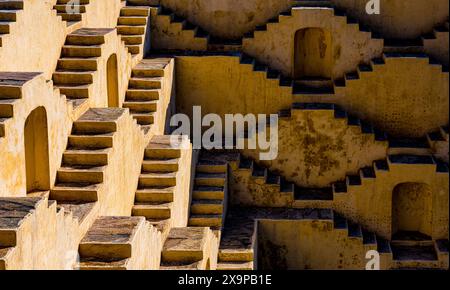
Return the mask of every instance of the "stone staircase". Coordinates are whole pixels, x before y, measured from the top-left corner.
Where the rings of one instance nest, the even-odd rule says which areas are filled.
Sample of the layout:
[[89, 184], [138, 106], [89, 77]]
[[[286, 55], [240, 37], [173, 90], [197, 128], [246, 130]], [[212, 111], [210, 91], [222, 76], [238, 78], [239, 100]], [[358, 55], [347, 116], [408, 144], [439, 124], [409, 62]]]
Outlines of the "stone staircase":
[[0, 4], [0, 47], [2, 47], [3, 39], [10, 33], [13, 28], [13, 24], [17, 21], [17, 15], [23, 8], [24, 4], [22, 0], [8, 0], [6, 1], [1, 1]]
[[392, 52], [388, 53], [384, 53], [380, 58], [376, 58], [371, 61], [370, 65], [359, 65], [356, 72], [347, 73], [343, 79], [339, 79], [334, 82], [335, 89], [340, 89], [346, 86], [347, 82], [351, 82], [353, 81], [360, 80], [362, 75], [367, 73], [371, 73], [375, 71], [377, 67], [384, 65], [392, 59], [398, 59], [402, 58], [406, 59], [410, 58], [421, 59], [428, 62], [428, 64], [432, 66], [441, 68], [442, 73], [448, 74], [448, 67], [430, 58], [427, 54], [423, 53], [401, 53]]
[[78, 267], [81, 270], [133, 270], [158, 269], [159, 267], [161, 245], [160, 234], [142, 217], [99, 217], [95, 221], [80, 243], [79, 250], [80, 261]]
[[32, 80], [36, 76], [40, 73], [34, 73], [20, 72], [14, 73], [6, 72], [2, 72], [0, 75], [0, 138], [4, 137], [6, 133], [7, 124], [9, 120], [14, 117], [14, 105], [18, 100], [22, 98], [22, 93], [24, 89], [27, 89], [26, 85], [28, 81]]
[[58, 202], [58, 206], [66, 208], [66, 210], [73, 212], [74, 217], [78, 218], [80, 225], [89, 216], [99, 199], [99, 193], [105, 180], [105, 173], [114, 144], [114, 138], [117, 128], [117, 120], [126, 112], [122, 109], [112, 108], [105, 108], [101, 109], [90, 109], [76, 121], [73, 124], [72, 133], [69, 137], [67, 148], [63, 155], [61, 168], [57, 172], [55, 186], [51, 189], [50, 198]]
[[[152, 41], [152, 48], [156, 50], [164, 49], [165, 50], [180, 50], [203, 51], [208, 49], [209, 34], [199, 27], [191, 23], [185, 19], [176, 15], [171, 9], [160, 6], [152, 8], [152, 14], [153, 18], [152, 23], [152, 28], [153, 38], [159, 41]], [[172, 40], [176, 38], [176, 42]]]
[[345, 243], [360, 248], [359, 259], [364, 260], [366, 252], [370, 250], [377, 250], [381, 257], [381, 269], [416, 268], [439, 268], [448, 264], [448, 240], [426, 241], [419, 245], [415, 242], [408, 241], [386, 240], [363, 228], [360, 224], [352, 222], [330, 209], [302, 209], [248, 208], [232, 207], [229, 212], [223, 232], [219, 253], [218, 270], [254, 270], [254, 252], [258, 243], [256, 220], [263, 221], [267, 219], [272, 221], [276, 220], [283, 221], [322, 221], [329, 222], [332, 226], [325, 231], [339, 233], [339, 237], [349, 240]]
[[132, 216], [143, 216], [162, 233], [163, 239], [166, 237], [171, 226], [171, 219], [174, 200], [174, 193], [177, 182], [177, 173], [179, 169], [179, 162], [181, 155], [180, 147], [172, 147], [170, 143], [170, 136], [153, 136], [145, 150], [141, 173], [135, 197], [135, 203], [132, 210]]
[[163, 79], [165, 76], [165, 72], [164, 68], [168, 65], [171, 59], [144, 59], [132, 70], [132, 74], [130, 79], [125, 101], [122, 106], [125, 108], [129, 108], [132, 116], [133, 116], [146, 132], [150, 130], [150, 126], [155, 123], [155, 115], [158, 108], [158, 101], [163, 93]]
[[79, 106], [87, 100], [91, 94], [92, 86], [96, 77], [96, 73], [99, 68], [99, 60], [102, 55], [102, 46], [105, 42], [105, 38], [107, 34], [113, 31], [113, 29], [106, 29], [82, 28], [70, 34], [66, 37], [66, 41], [62, 49], [61, 56], [58, 61], [57, 68], [53, 75], [53, 80], [54, 84], [67, 99], [73, 103], [75, 107]]
[[127, 0], [125, 6], [121, 9], [119, 19], [118, 17], [117, 31], [121, 38], [125, 43], [128, 50], [132, 55], [145, 54], [144, 48], [145, 49], [148, 36], [147, 35], [147, 30], [149, 27], [150, 5], [151, 1], [145, 0]]
[[165, 242], [161, 255], [161, 270], [209, 270], [215, 267], [216, 261], [211, 261], [211, 258], [214, 254], [214, 246], [217, 247], [216, 240], [208, 227], [188, 227], [184, 228], [172, 228]]
[[71, 3], [70, 4], [71, 0], [57, 0], [56, 4], [53, 8], [57, 11], [57, 15], [61, 16], [63, 20], [67, 22], [68, 26], [70, 26], [78, 22], [82, 21], [82, 15], [86, 12], [86, 8], [89, 4], [91, 0], [78, 0], [78, 3]]
[[196, 168], [195, 184], [194, 187], [190, 211], [189, 226], [204, 227], [209, 227], [216, 232], [220, 232], [222, 228], [224, 219], [226, 212], [226, 194], [228, 177], [227, 168], [228, 164], [226, 160], [217, 155], [213, 157], [205, 151], [202, 151]]

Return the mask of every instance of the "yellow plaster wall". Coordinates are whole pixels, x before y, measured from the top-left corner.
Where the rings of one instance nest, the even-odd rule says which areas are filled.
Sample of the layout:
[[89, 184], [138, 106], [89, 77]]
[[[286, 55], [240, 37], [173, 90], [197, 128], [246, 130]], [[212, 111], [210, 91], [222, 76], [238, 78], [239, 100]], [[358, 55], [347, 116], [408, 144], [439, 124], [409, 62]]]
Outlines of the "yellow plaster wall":
[[239, 57], [220, 56], [208, 57], [187, 57], [177, 57], [176, 62], [176, 66], [177, 76], [176, 80], [177, 98], [177, 111], [192, 116], [192, 106], [197, 106], [201, 105], [203, 115], [210, 113], [215, 113], [222, 116], [228, 113], [239, 113], [243, 114], [254, 113], [275, 113], [282, 109], [290, 107], [292, 98], [292, 91], [291, 87], [279, 87], [279, 79], [273, 80], [267, 80], [265, 72], [255, 73], [251, 65], [243, 65], [239, 63]]
[[66, 102], [66, 99], [59, 94], [59, 90], [54, 90], [51, 82], [46, 82], [44, 75], [40, 74], [25, 84], [23, 88], [22, 98], [17, 100], [14, 104], [14, 117], [9, 119], [6, 126], [6, 135], [0, 139], [0, 151], [2, 155], [3, 164], [0, 168], [0, 196], [26, 196], [26, 181], [24, 131], [25, 122], [29, 114], [38, 107], [44, 107], [47, 113], [49, 153], [50, 184], [54, 184], [57, 169], [61, 166], [62, 154], [66, 148], [67, 139], [71, 129], [72, 123], [77, 117], [73, 109], [71, 104]]
[[[264, 220], [259, 220], [258, 237], [260, 259], [268, 259], [267, 265], [281, 269], [299, 270], [304, 269], [314, 269], [329, 270], [346, 269], [361, 270], [365, 268], [365, 254], [369, 249], [364, 246], [361, 239], [355, 239], [347, 237], [347, 231], [339, 230], [333, 230], [332, 222], [326, 221], [300, 221], [288, 220], [284, 221]], [[264, 262], [259, 262], [259, 269], [265, 267]]]
[[290, 0], [248, 0], [244, 1], [240, 0], [160, 0], [162, 5], [170, 8], [193, 23], [197, 24], [213, 35], [228, 39], [240, 38], [247, 32], [252, 31], [258, 25], [263, 24], [269, 19], [277, 15], [289, 7]]
[[332, 206], [339, 212], [343, 214], [350, 219], [356, 221], [367, 228], [368, 230], [376, 233], [385, 239], [390, 239], [392, 234], [392, 196], [394, 188], [398, 185], [404, 183], [417, 183], [426, 184], [430, 188], [432, 196], [431, 206], [433, 214], [431, 230], [427, 230], [433, 239], [437, 239], [446, 238], [448, 233], [448, 212], [449, 208], [448, 193], [448, 173], [436, 173], [436, 167], [433, 165], [417, 165], [389, 164], [390, 171], [376, 171], [377, 179], [363, 179], [362, 186], [353, 186], [349, 187], [348, 193], [335, 195], [335, 201]]
[[428, 133], [448, 124], [449, 120], [449, 90], [448, 86], [449, 76], [448, 72], [443, 73], [441, 65], [429, 65], [429, 58], [387, 58], [384, 65], [375, 65], [374, 71], [360, 74], [360, 80], [347, 81], [346, 87], [337, 89], [336, 95], [330, 98], [323, 98], [323, 100], [335, 102], [341, 105], [347, 110], [364, 120], [372, 122], [376, 128], [396, 136], [421, 137]]
[[[347, 174], [356, 174], [361, 167], [372, 166], [372, 162], [385, 157], [387, 153], [387, 142], [375, 141], [375, 134], [362, 134], [360, 126], [348, 126], [346, 118], [336, 119], [333, 110], [292, 110], [292, 118], [280, 118], [278, 129], [278, 157], [274, 160], [260, 162], [274, 172], [278, 172], [289, 181], [294, 182], [298, 185], [305, 187], [325, 187], [336, 181], [344, 179]], [[255, 160], [259, 160], [261, 150], [244, 149], [243, 154]], [[275, 141], [272, 140], [272, 146], [276, 146]]]
[[369, 15], [365, 12], [366, 0], [331, 0], [337, 7], [345, 8], [348, 14], [358, 19], [362, 22], [368, 25], [373, 29], [382, 33], [385, 38], [401, 38], [405, 39], [418, 37], [423, 34], [431, 32], [434, 27], [438, 24], [442, 24], [446, 20], [448, 20], [449, 2], [446, 0], [410, 0], [406, 1], [390, 0], [381, 0], [381, 11], [380, 15]]
[[[269, 20], [288, 8], [293, 1], [286, 0], [171, 0], [160, 0], [161, 4], [172, 9], [192, 22], [202, 27], [216, 36], [229, 39], [242, 37], [247, 32], [253, 31], [257, 25], [265, 24]], [[365, 8], [368, 0], [331, 0], [336, 6], [345, 10], [351, 16], [370, 26], [373, 30], [381, 32], [385, 38], [415, 38], [425, 33], [431, 32], [434, 27], [448, 19], [449, 2], [445, 0], [432, 0], [428, 1], [418, 0], [407, 1], [389, 0], [381, 0], [381, 15], [368, 15]]]
[[287, 76], [292, 76], [294, 71], [294, 60], [295, 34], [298, 30], [306, 28], [321, 28], [326, 31], [331, 32], [332, 39], [331, 40], [332, 67], [331, 78], [339, 78], [348, 72], [354, 71], [358, 64], [363, 63], [367, 63], [373, 58], [381, 55], [383, 48], [383, 40], [379, 39], [373, 39], [370, 33], [360, 31], [357, 24], [348, 25], [345, 17], [335, 17], [332, 9], [321, 9], [317, 10], [305, 9], [294, 9], [291, 16], [285, 16], [281, 17], [280, 23], [267, 24], [267, 31], [255, 31], [255, 38], [245, 38], [243, 42], [243, 51], [256, 58], [263, 63], [267, 64], [272, 68], [280, 71]]

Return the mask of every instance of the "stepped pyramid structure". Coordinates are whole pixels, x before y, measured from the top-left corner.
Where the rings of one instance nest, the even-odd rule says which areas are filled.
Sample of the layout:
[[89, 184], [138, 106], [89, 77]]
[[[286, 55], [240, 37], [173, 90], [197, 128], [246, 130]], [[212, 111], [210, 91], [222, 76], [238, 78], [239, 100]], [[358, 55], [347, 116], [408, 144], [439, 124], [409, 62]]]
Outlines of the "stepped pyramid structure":
[[[50, 269], [81, 270], [240, 270], [309, 269], [342, 270], [449, 269], [449, 0], [408, 0], [406, 5], [395, 5], [400, 1], [382, 1], [381, 14], [369, 14], [366, 9], [367, 0], [216, 0], [0, 0], [0, 270]], [[268, 147], [237, 146], [263, 138], [247, 126], [232, 129], [230, 146], [196, 147], [198, 135], [208, 131], [208, 120], [227, 121], [228, 114], [267, 117], [278, 122], [257, 127], [277, 135], [266, 142], [277, 154], [262, 159]], [[173, 116], [183, 116], [194, 126], [198, 107], [204, 124], [179, 135]]]

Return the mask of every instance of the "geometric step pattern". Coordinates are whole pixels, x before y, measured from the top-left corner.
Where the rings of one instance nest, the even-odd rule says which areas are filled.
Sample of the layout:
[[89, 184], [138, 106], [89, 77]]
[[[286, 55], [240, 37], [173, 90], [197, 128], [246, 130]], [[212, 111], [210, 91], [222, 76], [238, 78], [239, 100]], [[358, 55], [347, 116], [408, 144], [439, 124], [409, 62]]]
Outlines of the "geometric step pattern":
[[17, 101], [22, 98], [23, 89], [27, 82], [31, 80], [35, 77], [39, 75], [39, 73], [19, 72], [1, 72], [0, 75], [0, 138], [5, 136], [6, 132], [7, 123], [14, 115], [14, 106]]
[[117, 33], [125, 43], [128, 50], [132, 55], [136, 55], [140, 53], [144, 53], [144, 47], [147, 35], [146, 34], [150, 13], [149, 0], [126, 0], [126, 6], [121, 9], [117, 25]]
[[135, 202], [132, 211], [132, 216], [143, 216], [165, 236], [168, 232], [170, 226], [171, 212], [173, 207], [174, 195], [174, 191], [177, 184], [177, 178], [178, 166], [181, 155], [181, 148], [175, 145], [170, 143], [170, 136], [153, 136], [145, 150], [141, 173], [139, 177], [138, 187], [135, 196]]
[[209, 227], [214, 231], [219, 231], [222, 229], [226, 206], [225, 203], [226, 201], [225, 194], [227, 186], [227, 173], [228, 161], [223, 159], [225, 158], [219, 154], [213, 156], [203, 149], [200, 154], [199, 160], [196, 167], [196, 176], [194, 182], [194, 187], [190, 211], [189, 226], [204, 227]]
[[5, 1], [0, 1], [0, 47], [2, 47], [3, 40], [5, 36], [11, 32], [12, 26], [17, 19], [17, 15], [19, 11], [23, 10], [23, 1], [11, 0]]
[[67, 148], [63, 154], [62, 164], [57, 173], [55, 185], [52, 189], [50, 195], [50, 199], [58, 201], [58, 205], [62, 205], [72, 210], [73, 215], [78, 218], [80, 224], [86, 216], [89, 210], [99, 198], [98, 194], [105, 178], [105, 172], [108, 166], [110, 154], [114, 144], [114, 136], [117, 130], [117, 121], [121, 117], [125, 110], [118, 108], [102, 108], [98, 109], [90, 109], [76, 121], [73, 123], [72, 132], [69, 138]]
[[[203, 51], [207, 49], [209, 39], [209, 35], [204, 30], [188, 21], [184, 18], [176, 15], [171, 9], [163, 7], [160, 5], [156, 6], [152, 5], [153, 9], [152, 15], [154, 15], [152, 22], [155, 28], [160, 28], [153, 31], [157, 36], [154, 37], [160, 41], [158, 42], [153, 42], [152, 45], [156, 50], [163, 48], [166, 50], [170, 50], [175, 51], [181, 49], [186, 49], [196, 51]], [[165, 39], [170, 40], [166, 43]], [[174, 38], [177, 41], [173, 42]]]
[[83, 28], [75, 31], [67, 35], [65, 43], [62, 49], [61, 56], [58, 62], [56, 71], [53, 74], [53, 80], [55, 87], [59, 88], [61, 94], [66, 96], [66, 98], [72, 101], [75, 105], [80, 104], [88, 99], [90, 95], [92, 85], [96, 76], [98, 70], [99, 60], [102, 55], [102, 47], [105, 42], [105, 36], [113, 31], [113, 29], [105, 29]]
[[82, 0], [74, 1], [68, 0], [58, 0], [56, 4], [53, 9], [57, 11], [57, 16], [61, 16], [62, 20], [67, 22], [67, 26], [70, 26], [78, 22], [82, 21], [82, 15], [86, 12], [86, 8], [89, 4], [91, 0]]
[[154, 59], [144, 59], [133, 68], [131, 77], [129, 80], [128, 88], [125, 100], [122, 107], [130, 109], [130, 113], [145, 132], [149, 131], [151, 126], [154, 122], [159, 100], [163, 90], [164, 70], [171, 60], [167, 58], [156, 58]]

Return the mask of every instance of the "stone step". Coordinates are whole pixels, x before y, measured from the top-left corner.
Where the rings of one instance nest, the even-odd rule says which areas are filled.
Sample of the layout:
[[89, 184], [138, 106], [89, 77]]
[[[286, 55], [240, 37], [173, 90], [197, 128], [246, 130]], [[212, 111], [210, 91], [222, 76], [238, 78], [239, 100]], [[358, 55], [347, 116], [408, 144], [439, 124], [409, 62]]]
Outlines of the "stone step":
[[249, 270], [254, 270], [254, 267], [253, 262], [219, 262], [217, 265], [217, 270], [230, 271]]
[[67, 58], [76, 58], [74, 57], [80, 58], [84, 58], [101, 57], [102, 53], [102, 47], [99, 45], [84, 46], [74, 45], [64, 45], [62, 48], [61, 56]]
[[86, 183], [91, 184], [102, 183], [104, 180], [104, 172], [107, 168], [103, 166], [95, 167], [84, 167], [80, 166], [78, 167], [61, 167], [57, 172], [57, 179], [59, 183]]
[[156, 112], [157, 110], [158, 101], [154, 100], [150, 101], [126, 101], [122, 104], [124, 108], [128, 108], [133, 112]]
[[98, 196], [99, 184], [68, 183], [60, 183], [55, 185], [52, 189], [50, 193], [50, 198], [54, 200], [61, 201], [75, 201], [94, 202], [98, 201]]
[[139, 26], [131, 25], [133, 26], [125, 25], [119, 25], [116, 27], [117, 29], [118, 34], [125, 35], [144, 35], [146, 30], [146, 26]]
[[136, 119], [136, 120], [138, 124], [143, 126], [147, 125], [151, 125], [154, 124], [155, 118], [155, 112], [136, 112], [132, 111], [130, 112], [134, 119]]
[[114, 217], [103, 217], [97, 218], [80, 243], [79, 250], [80, 260], [85, 261], [91, 259], [97, 259], [107, 261], [116, 261], [131, 258], [133, 253], [133, 241], [136, 234], [141, 230], [143, 230], [145, 223], [145, 219], [141, 217]]
[[204, 258], [204, 249], [209, 229], [205, 227], [187, 227], [185, 228], [172, 228], [166, 240], [161, 255], [162, 265], [175, 262], [180, 264], [193, 263], [200, 261]]
[[220, 250], [219, 248], [219, 253], [218, 258], [220, 262], [253, 262], [254, 256], [253, 250], [251, 249], [225, 249], [221, 248]]
[[63, 154], [63, 165], [71, 166], [82, 165], [99, 166], [103, 166], [108, 164], [108, 156], [112, 149], [108, 148], [109, 149], [95, 149], [97, 150], [92, 149], [88, 150], [72, 149], [67, 149]]
[[135, 204], [132, 209], [132, 215], [135, 216], [142, 216], [148, 219], [157, 219], [161, 220], [164, 219], [169, 219], [171, 216], [171, 212], [172, 204], [170, 203], [160, 203], [156, 202], [154, 203], [150, 203], [146, 202], [148, 203], [135, 203]]
[[149, 101], [158, 100], [160, 95], [160, 90], [156, 89], [128, 89], [126, 93], [126, 100], [129, 101]]
[[156, 187], [160, 187], [164, 186], [165, 187], [176, 186], [176, 172], [157, 172], [155, 173], [141, 173], [139, 177], [139, 187], [141, 188]]
[[73, 123], [72, 132], [73, 135], [94, 135], [112, 133], [117, 130], [117, 120], [124, 114], [125, 110], [121, 108], [99, 108], [97, 109], [90, 109], [77, 120]]
[[14, 198], [10, 198], [0, 197], [0, 247], [5, 248], [12, 247], [16, 247], [20, 234], [20, 227], [29, 216], [33, 214], [39, 205], [39, 204], [44, 201], [40, 198], [32, 198], [26, 197]]
[[111, 148], [113, 145], [113, 133], [105, 133], [107, 134], [89, 135], [70, 135], [68, 141], [68, 145], [70, 148], [85, 149], [100, 149]]
[[159, 188], [145, 188], [139, 189], [136, 191], [135, 200], [137, 203], [159, 203], [157, 202], [164, 203], [168, 203], [173, 202], [174, 196], [174, 187], [161, 187]]
[[195, 187], [194, 187], [192, 199], [202, 199], [219, 200], [223, 200], [224, 198], [224, 188], [222, 187], [201, 186], [197, 186]]
[[210, 186], [223, 187], [225, 186], [226, 178], [226, 174], [222, 173], [197, 173], [195, 179], [195, 185], [200, 186]]
[[173, 158], [175, 159], [160, 159], [152, 160], [147, 159], [143, 161], [142, 168], [142, 172], [174, 172], [178, 171], [178, 165], [179, 159], [177, 158]]
[[189, 226], [200, 227], [221, 227], [222, 225], [222, 215], [191, 215], [189, 219]]
[[84, 58], [70, 57], [68, 58], [59, 58], [57, 66], [58, 70], [85, 71], [96, 71], [98, 68], [98, 60], [96, 57], [88, 58]]
[[138, 26], [144, 26], [147, 24], [147, 20], [148, 18], [144, 16], [145, 17], [139, 16], [121, 16], [120, 18], [119, 16], [118, 23], [119, 25]]
[[222, 200], [215, 200], [207, 199], [203, 200], [193, 199], [191, 205], [191, 214], [196, 215], [220, 215], [223, 213], [224, 201]]
[[127, 7], [123, 7], [120, 12], [120, 16], [149, 16], [150, 12], [150, 8], [148, 7], [141, 7], [125, 6]]
[[227, 163], [217, 163], [200, 160], [197, 165], [196, 168], [196, 172], [203, 173], [223, 173], [227, 172]]
[[62, 84], [63, 85], [83, 85], [92, 84], [93, 82], [95, 72], [91, 71], [56, 71], [53, 75], [53, 80], [56, 85]]
[[131, 77], [129, 81], [129, 88], [140, 89], [161, 89], [162, 79], [163, 78], [157, 77], [151, 77], [147, 78], [141, 77]]

